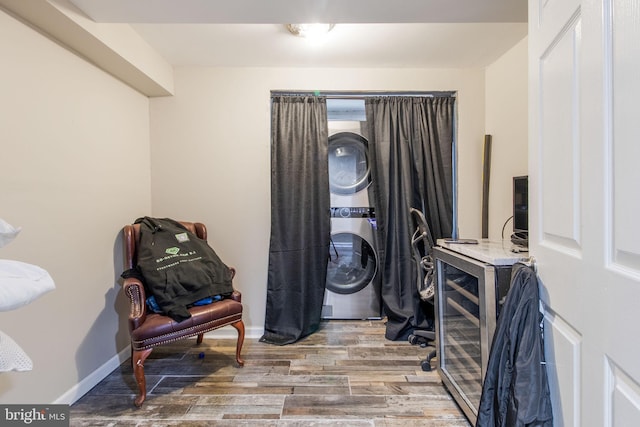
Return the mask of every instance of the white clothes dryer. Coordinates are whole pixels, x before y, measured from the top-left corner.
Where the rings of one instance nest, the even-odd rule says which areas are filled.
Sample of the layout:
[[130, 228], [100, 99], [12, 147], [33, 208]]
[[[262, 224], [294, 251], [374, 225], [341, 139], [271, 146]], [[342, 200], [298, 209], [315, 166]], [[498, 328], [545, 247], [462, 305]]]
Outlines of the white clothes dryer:
[[371, 182], [371, 169], [368, 151], [368, 140], [363, 134], [364, 122], [356, 121], [329, 121], [328, 161], [330, 193], [330, 199], [331, 207], [368, 207], [373, 206], [370, 198], [369, 189]]

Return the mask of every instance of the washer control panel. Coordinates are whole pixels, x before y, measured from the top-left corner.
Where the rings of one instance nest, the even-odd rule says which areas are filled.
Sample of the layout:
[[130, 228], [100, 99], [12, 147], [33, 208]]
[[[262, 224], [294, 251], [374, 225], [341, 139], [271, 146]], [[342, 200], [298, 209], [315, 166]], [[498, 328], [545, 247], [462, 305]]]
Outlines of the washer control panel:
[[330, 207], [330, 216], [333, 218], [375, 218], [375, 209], [372, 207]]

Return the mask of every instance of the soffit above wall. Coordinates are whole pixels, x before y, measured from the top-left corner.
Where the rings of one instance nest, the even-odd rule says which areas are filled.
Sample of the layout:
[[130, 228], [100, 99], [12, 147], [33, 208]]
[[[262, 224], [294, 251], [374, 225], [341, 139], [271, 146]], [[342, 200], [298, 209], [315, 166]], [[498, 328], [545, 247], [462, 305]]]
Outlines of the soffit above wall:
[[99, 24], [89, 19], [73, 5], [66, 0], [0, 0], [0, 7], [34, 28], [112, 75], [147, 96], [164, 96], [173, 94], [173, 68], [127, 24]]

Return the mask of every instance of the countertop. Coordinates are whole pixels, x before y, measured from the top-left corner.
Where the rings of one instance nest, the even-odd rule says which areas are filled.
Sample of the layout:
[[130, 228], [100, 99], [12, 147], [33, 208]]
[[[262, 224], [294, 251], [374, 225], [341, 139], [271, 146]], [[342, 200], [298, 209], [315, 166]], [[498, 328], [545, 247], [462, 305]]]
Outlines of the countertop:
[[470, 257], [480, 261], [495, 265], [512, 265], [519, 261], [528, 259], [529, 255], [528, 252], [513, 252], [514, 245], [508, 240], [498, 241], [493, 241], [485, 239], [477, 239], [478, 244], [464, 243], [448, 243], [443, 239], [438, 239], [436, 243], [438, 246]]

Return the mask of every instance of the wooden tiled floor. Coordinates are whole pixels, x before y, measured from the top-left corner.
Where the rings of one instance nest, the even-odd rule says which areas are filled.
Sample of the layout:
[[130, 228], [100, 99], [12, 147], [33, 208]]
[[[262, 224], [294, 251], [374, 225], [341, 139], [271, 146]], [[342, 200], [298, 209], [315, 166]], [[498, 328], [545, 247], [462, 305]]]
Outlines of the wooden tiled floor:
[[145, 365], [148, 395], [143, 407], [138, 410], [133, 404], [136, 388], [129, 360], [118, 368], [71, 407], [71, 426], [305, 426], [401, 427], [422, 426], [447, 427], [470, 426], [463, 414], [442, 385], [437, 372], [423, 372], [419, 364], [428, 351], [405, 342], [385, 340], [383, 321], [333, 321], [323, 322], [320, 331], [293, 345], [277, 346], [261, 343], [256, 339], [246, 339], [243, 351], [245, 367], [239, 368], [234, 365], [235, 341], [230, 339], [207, 339], [198, 347], [193, 339], [154, 349]]

